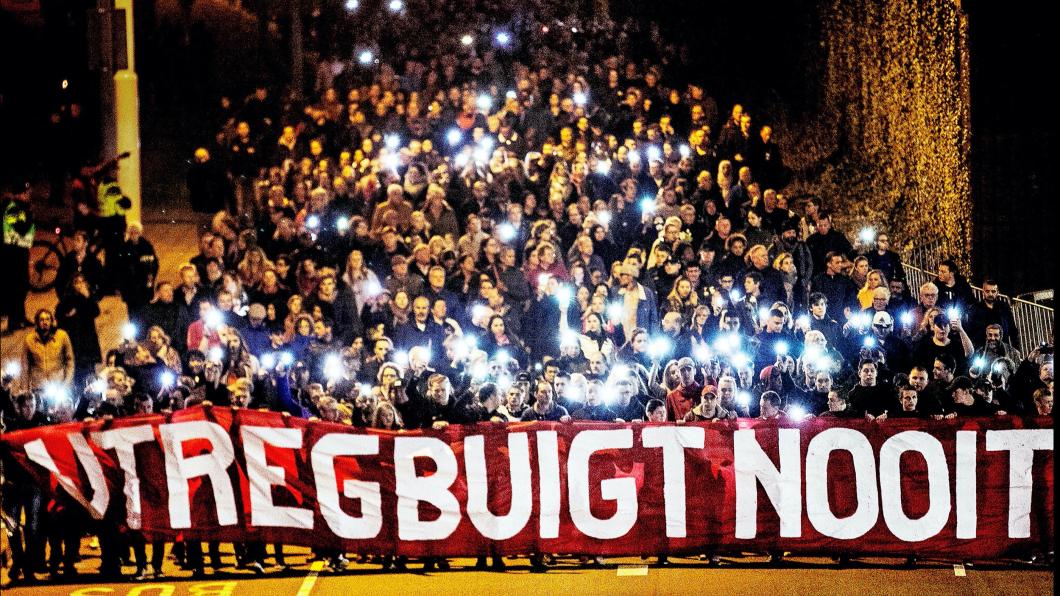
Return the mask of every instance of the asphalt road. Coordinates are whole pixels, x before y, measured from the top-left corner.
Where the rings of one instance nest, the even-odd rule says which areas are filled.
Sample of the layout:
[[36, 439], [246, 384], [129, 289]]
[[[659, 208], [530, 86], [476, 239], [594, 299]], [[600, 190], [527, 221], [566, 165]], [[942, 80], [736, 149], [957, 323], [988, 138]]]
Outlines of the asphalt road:
[[[915, 569], [900, 569], [900, 559], [857, 559], [842, 569], [829, 558], [791, 557], [779, 567], [769, 566], [764, 556], [723, 557], [720, 566], [712, 567], [695, 558], [676, 558], [666, 567], [657, 567], [637, 557], [608, 559], [600, 569], [582, 566], [574, 559], [561, 559], [545, 573], [532, 573], [525, 558], [509, 558], [506, 572], [475, 571], [473, 559], [453, 559], [451, 571], [422, 572], [420, 563], [410, 562], [408, 572], [381, 571], [377, 564], [352, 564], [341, 574], [323, 568], [323, 562], [310, 562], [306, 549], [288, 547], [288, 569], [270, 568], [263, 577], [235, 567], [230, 545], [221, 546], [226, 566], [202, 579], [192, 579], [189, 572], [180, 570], [168, 556], [164, 568], [165, 578], [102, 584], [91, 583], [98, 565], [98, 550], [84, 541], [77, 583], [53, 583], [44, 579], [35, 586], [7, 586], [7, 568], [3, 572], [4, 595], [100, 595], [109, 594], [162, 596], [181, 595], [272, 595], [291, 594], [299, 596], [360, 593], [369, 594], [506, 594], [700, 594], [713, 589], [735, 594], [918, 594], [1017, 594], [1038, 595], [1051, 593], [1055, 574], [1049, 568], [997, 563], [971, 566], [933, 560], [920, 562]], [[133, 574], [134, 567], [124, 567], [126, 574]]]

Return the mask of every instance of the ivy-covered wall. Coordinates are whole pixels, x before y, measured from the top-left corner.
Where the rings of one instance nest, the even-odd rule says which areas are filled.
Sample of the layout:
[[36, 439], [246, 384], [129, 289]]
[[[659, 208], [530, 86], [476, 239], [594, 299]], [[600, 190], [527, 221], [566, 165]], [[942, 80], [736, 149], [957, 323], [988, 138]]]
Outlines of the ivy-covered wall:
[[825, 65], [823, 114], [832, 119], [840, 149], [813, 185], [847, 223], [885, 222], [893, 235], [916, 247], [940, 241], [942, 253], [968, 265], [972, 239], [969, 161], [969, 126], [967, 40], [967, 24], [958, 2], [951, 0], [823, 0], [820, 7]]

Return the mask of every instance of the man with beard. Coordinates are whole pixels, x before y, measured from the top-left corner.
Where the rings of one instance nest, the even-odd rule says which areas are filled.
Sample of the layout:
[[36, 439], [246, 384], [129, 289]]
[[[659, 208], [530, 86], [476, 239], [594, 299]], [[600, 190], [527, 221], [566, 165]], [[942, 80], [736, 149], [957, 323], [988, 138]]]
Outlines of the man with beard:
[[970, 361], [974, 367], [985, 370], [992, 366], [995, 360], [1002, 358], [1007, 358], [1014, 362], [1022, 362], [1022, 355], [1019, 350], [1003, 339], [1003, 328], [1001, 324], [992, 323], [985, 328], [985, 343], [973, 353]]
[[56, 328], [52, 312], [41, 308], [34, 317], [34, 331], [26, 335], [23, 342], [22, 369], [28, 380], [28, 387], [32, 390], [38, 390], [51, 381], [69, 387], [73, 379], [75, 364], [75, 358], [71, 342], [68, 335], [64, 330]]
[[774, 261], [779, 254], [786, 253], [791, 254], [800, 279], [807, 280], [812, 279], [815, 271], [813, 267], [813, 258], [805, 242], [798, 238], [798, 218], [788, 218], [781, 224], [779, 235], [770, 248], [770, 262]]
[[967, 314], [967, 327], [969, 335], [975, 343], [982, 342], [990, 324], [1000, 326], [1001, 337], [1008, 338], [1008, 343], [1014, 346], [1020, 345], [1019, 329], [1015, 323], [1010, 305], [1006, 302], [998, 300], [999, 296], [999, 287], [996, 281], [989, 278], [983, 281], [982, 292], [982, 299], [969, 307]]

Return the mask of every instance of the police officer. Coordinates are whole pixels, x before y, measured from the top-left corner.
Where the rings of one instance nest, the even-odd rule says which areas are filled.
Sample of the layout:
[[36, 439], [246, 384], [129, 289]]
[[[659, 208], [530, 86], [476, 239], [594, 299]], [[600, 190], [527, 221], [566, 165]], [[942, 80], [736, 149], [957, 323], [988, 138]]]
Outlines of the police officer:
[[18, 183], [3, 201], [2, 240], [0, 260], [4, 265], [7, 272], [4, 291], [0, 293], [0, 316], [7, 316], [7, 333], [24, 327], [33, 326], [25, 317], [25, 302], [29, 287], [29, 257], [35, 233], [35, 226], [29, 204], [29, 185], [25, 183]]
[[116, 290], [121, 273], [121, 260], [119, 256], [126, 231], [126, 211], [132, 207], [131, 199], [123, 195], [116, 179], [116, 167], [107, 171], [98, 189], [98, 224], [102, 245], [105, 251], [105, 278], [103, 292], [108, 295]]

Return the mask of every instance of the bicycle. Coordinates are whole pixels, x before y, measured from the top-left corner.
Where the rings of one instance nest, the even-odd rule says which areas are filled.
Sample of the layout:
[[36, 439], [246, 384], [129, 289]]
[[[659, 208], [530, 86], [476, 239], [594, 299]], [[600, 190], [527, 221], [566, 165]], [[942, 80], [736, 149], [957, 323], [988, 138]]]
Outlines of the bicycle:
[[[60, 225], [46, 230], [39, 229], [30, 250], [29, 267], [29, 279], [31, 290], [37, 292], [44, 292], [54, 288], [58, 274], [59, 268], [65, 256], [73, 251], [73, 237], [76, 230], [72, 228], [63, 229]], [[89, 254], [98, 258], [102, 248], [97, 234], [90, 234], [88, 250]], [[45, 237], [41, 238], [42, 230]]]

